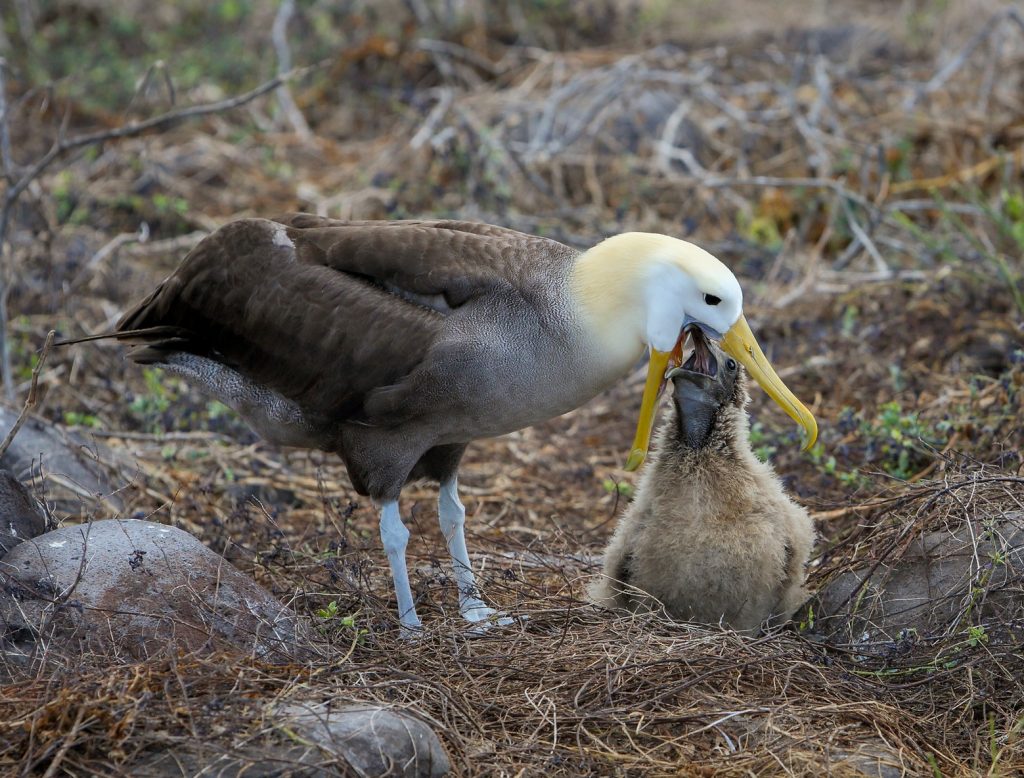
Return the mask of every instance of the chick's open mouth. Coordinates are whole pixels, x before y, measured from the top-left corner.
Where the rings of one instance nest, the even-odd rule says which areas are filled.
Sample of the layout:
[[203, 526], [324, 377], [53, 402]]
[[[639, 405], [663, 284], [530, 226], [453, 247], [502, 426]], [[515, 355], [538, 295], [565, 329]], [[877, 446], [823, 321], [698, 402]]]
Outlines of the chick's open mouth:
[[712, 377], [717, 375], [718, 366], [717, 361], [709, 347], [707, 338], [699, 327], [691, 326], [688, 330], [693, 349], [689, 357], [681, 366], [681, 370]]

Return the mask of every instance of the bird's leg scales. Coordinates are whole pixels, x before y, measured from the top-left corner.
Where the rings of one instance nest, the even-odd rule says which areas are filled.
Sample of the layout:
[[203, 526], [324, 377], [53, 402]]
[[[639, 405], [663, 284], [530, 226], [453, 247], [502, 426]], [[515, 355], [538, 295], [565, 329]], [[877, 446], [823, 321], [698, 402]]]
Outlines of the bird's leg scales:
[[468, 621], [476, 623], [491, 618], [497, 612], [481, 600], [471, 567], [464, 535], [465, 509], [458, 496], [457, 477], [441, 483], [438, 506], [440, 526], [447, 543], [459, 592], [460, 614]]
[[421, 628], [421, 622], [415, 610], [408, 574], [405, 552], [410, 533], [402, 522], [397, 501], [389, 501], [382, 503], [380, 521], [380, 531], [383, 547], [388, 558], [392, 573], [401, 625], [404, 633], [413, 633]]

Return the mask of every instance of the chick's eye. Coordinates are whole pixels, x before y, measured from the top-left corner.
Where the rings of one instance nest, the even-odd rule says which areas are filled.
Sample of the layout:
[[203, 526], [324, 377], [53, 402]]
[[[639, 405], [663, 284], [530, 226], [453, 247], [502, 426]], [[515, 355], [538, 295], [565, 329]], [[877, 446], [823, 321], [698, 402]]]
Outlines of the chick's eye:
[[721, 302], [720, 298], [714, 295], [710, 294], [704, 294], [704, 299], [705, 303], [711, 306], [717, 305]]
[[737, 364], [734, 359], [729, 358], [726, 363], [728, 370], [733, 371], [737, 370]]

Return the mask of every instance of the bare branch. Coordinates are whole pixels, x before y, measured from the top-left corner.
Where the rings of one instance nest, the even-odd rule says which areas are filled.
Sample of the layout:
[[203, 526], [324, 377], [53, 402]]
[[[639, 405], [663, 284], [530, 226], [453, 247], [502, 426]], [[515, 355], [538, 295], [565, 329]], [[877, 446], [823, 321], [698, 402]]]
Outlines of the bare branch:
[[28, 0], [15, 0], [14, 4], [18, 20], [19, 32], [22, 38], [26, 43], [30, 42], [35, 33], [35, 23], [33, 11]]
[[444, 87], [440, 89], [438, 102], [430, 112], [423, 124], [410, 141], [410, 146], [414, 149], [418, 149], [429, 140], [433, 142], [437, 126], [447, 113], [453, 102], [454, 92], [451, 88]]
[[127, 117], [136, 101], [146, 95], [153, 79], [154, 73], [160, 72], [167, 92], [168, 106], [172, 109], [176, 104], [176, 92], [165, 62], [161, 60], [157, 60], [149, 66], [137, 86], [124, 111], [124, 116]]
[[[287, 36], [287, 27], [295, 11], [295, 5], [294, 0], [282, 0], [272, 26], [271, 37], [278, 59], [278, 72], [280, 76], [291, 70], [291, 54]], [[302, 113], [298, 107], [286, 83], [282, 83], [276, 90], [276, 96], [283, 113], [296, 134], [303, 140], [307, 140], [312, 137], [312, 133]]]
[[[108, 141], [137, 136], [151, 130], [161, 131], [187, 119], [221, 113], [244, 105], [288, 82], [323, 67], [326, 62], [311, 66], [292, 69], [243, 94], [219, 101], [173, 110], [152, 118], [135, 122], [110, 130], [98, 131], [60, 140], [24, 174], [18, 182], [7, 194], [6, 201], [11, 202], [42, 172], [60, 156], [76, 149]], [[4, 225], [0, 223], [0, 236]]]
[[848, 224], [855, 237], [871, 256], [876, 266], [876, 271], [886, 277], [891, 277], [891, 270], [867, 233], [857, 220], [848, 201], [842, 200], [841, 205]]
[[5, 454], [27, 417], [29, 411], [35, 407], [38, 401], [37, 393], [39, 376], [52, 345], [55, 334], [55, 330], [49, 330], [38, 361], [32, 372], [31, 385], [29, 392], [19, 416], [0, 445], [0, 459]]
[[137, 231], [133, 233], [123, 233], [118, 235], [101, 247], [80, 269], [67, 286], [66, 293], [70, 294], [84, 284], [95, 269], [99, 265], [108, 257], [117, 253], [122, 246], [134, 242], [144, 243], [148, 240], [150, 232], [148, 224], [143, 222]]
[[5, 59], [0, 56], [0, 163], [3, 167], [3, 175], [9, 183], [14, 183], [14, 169], [11, 152], [9, 132], [9, 108], [7, 100], [6, 83], [7, 63]]
[[3, 166], [3, 176], [7, 183], [7, 190], [4, 203], [0, 214], [0, 376], [3, 380], [5, 397], [9, 401], [14, 401], [13, 374], [10, 357], [10, 347], [7, 335], [8, 313], [7, 309], [8, 295], [7, 264], [4, 260], [4, 241], [9, 209], [14, 200], [9, 195], [15, 181], [9, 134], [9, 107], [7, 98], [6, 81], [7, 65], [6, 60], [0, 58], [0, 162]]
[[718, 177], [706, 179], [699, 182], [702, 186], [713, 188], [749, 186], [762, 187], [804, 187], [825, 188], [833, 191], [845, 198], [869, 210], [874, 210], [875, 206], [864, 197], [842, 185], [839, 181], [827, 178], [758, 176], [753, 176], [748, 178], [740, 178]]

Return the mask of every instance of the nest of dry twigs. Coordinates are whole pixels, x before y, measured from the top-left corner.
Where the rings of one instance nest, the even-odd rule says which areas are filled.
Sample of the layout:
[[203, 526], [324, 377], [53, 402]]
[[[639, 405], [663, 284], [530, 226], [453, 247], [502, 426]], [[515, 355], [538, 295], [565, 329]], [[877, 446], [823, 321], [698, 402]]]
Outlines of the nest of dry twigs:
[[[330, 591], [341, 613], [357, 614], [353, 627], [322, 619], [314, 646], [318, 658], [306, 665], [270, 665], [242, 656], [182, 657], [174, 661], [111, 664], [103, 657], [85, 657], [76, 669], [13, 679], [0, 690], [4, 735], [0, 763], [43, 766], [58, 756], [69, 773], [115, 772], [149, 754], [170, 748], [186, 751], [200, 738], [206, 754], [238, 753], [281, 736], [271, 714], [272, 707], [289, 701], [372, 700], [414, 709], [438, 728], [458, 768], [465, 773], [668, 774], [680, 770], [704, 774], [819, 774], [826, 763], [840, 776], [879, 762], [917, 774], [938, 768], [945, 775], [967, 775], [992, 765], [1006, 775], [1024, 765], [1020, 726], [1022, 687], [1020, 591], [1014, 618], [996, 624], [958, 610], [936, 634], [913, 640], [849, 644], [789, 630], [756, 638], [651, 618], [612, 618], [581, 601], [587, 580], [597, 569], [595, 557], [578, 555], [576, 542], [532, 544], [485, 537], [473, 541], [487, 594], [523, 622], [482, 636], [467, 637], [443, 572], [421, 556], [415, 571], [428, 629], [414, 644], [398, 638], [390, 613], [388, 582], [377, 564], [365, 575], [366, 550], [314, 555], [285, 550], [260, 561], [266, 582], [301, 593], [298, 608]], [[870, 507], [852, 532], [829, 550], [811, 579], [818, 587], [850, 566], [897, 561], [911, 538], [927, 530], [1019, 514], [1024, 479], [968, 467]], [[972, 580], [974, 601], [996, 595], [980, 575]], [[988, 623], [988, 638], [970, 642], [969, 629]]]

